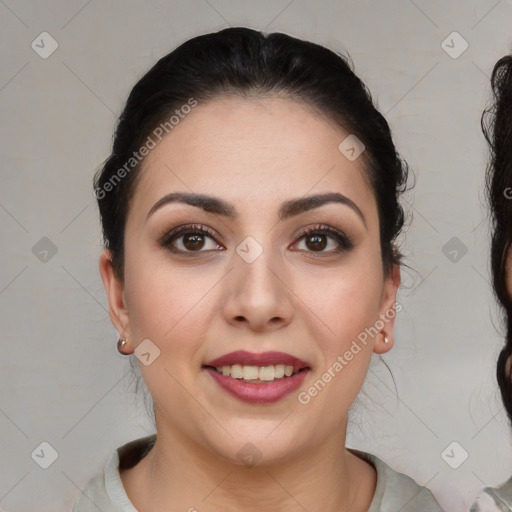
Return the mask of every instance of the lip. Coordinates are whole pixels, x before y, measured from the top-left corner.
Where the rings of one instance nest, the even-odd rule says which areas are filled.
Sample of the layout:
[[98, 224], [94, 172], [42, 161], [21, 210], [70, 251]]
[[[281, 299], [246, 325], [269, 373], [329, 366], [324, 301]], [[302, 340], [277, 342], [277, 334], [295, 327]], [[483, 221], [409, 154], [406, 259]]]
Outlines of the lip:
[[208, 367], [204, 369], [223, 390], [242, 401], [255, 404], [268, 404], [275, 403], [296, 390], [300, 387], [309, 371], [309, 369], [305, 369], [291, 376], [266, 383], [258, 384], [247, 382], [220, 374], [213, 368]]
[[[210, 361], [202, 367], [223, 390], [241, 401], [256, 404], [269, 404], [277, 402], [296, 390], [300, 387], [310, 370], [309, 365], [303, 360], [282, 352], [266, 352], [258, 354], [245, 351], [235, 351]], [[280, 365], [292, 366], [297, 373], [291, 376], [258, 384], [230, 377], [217, 372], [216, 367], [229, 366], [240, 364], [244, 366], [257, 366]]]
[[308, 363], [298, 358], [282, 352], [274, 351], [270, 351], [262, 353], [253, 353], [241, 350], [242, 351], [235, 351], [224, 355], [211, 361], [207, 362], [204, 366], [220, 367], [223, 366], [231, 366], [235, 364], [240, 364], [246, 366], [263, 366], [283, 364], [289, 366], [293, 366], [294, 370], [300, 370], [309, 367]]

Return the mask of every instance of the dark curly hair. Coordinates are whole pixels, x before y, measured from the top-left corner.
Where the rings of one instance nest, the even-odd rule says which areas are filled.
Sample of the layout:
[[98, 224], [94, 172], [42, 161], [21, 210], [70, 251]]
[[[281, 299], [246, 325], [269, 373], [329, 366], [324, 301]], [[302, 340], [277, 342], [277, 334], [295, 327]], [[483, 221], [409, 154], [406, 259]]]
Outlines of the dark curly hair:
[[404, 223], [404, 212], [399, 203], [399, 195], [406, 189], [408, 168], [395, 149], [388, 123], [375, 107], [370, 94], [364, 83], [355, 75], [345, 57], [317, 44], [301, 40], [282, 33], [267, 34], [244, 27], [234, 27], [190, 39], [162, 58], [143, 76], [133, 88], [118, 122], [114, 136], [112, 153], [95, 175], [94, 188], [100, 211], [105, 247], [111, 251], [113, 267], [118, 277], [123, 280], [123, 245], [125, 224], [130, 200], [134, 193], [140, 160], [139, 150], [158, 126], [167, 126], [166, 133], [172, 129], [172, 117], [177, 120], [192, 107], [212, 99], [228, 96], [277, 96], [301, 101], [326, 115], [360, 140], [365, 145], [362, 160], [378, 206], [382, 260], [386, 274], [394, 263], [400, 263], [400, 254], [395, 245], [395, 240]]
[[507, 264], [508, 250], [512, 242], [512, 54], [502, 58], [495, 64], [491, 79], [492, 92], [493, 96], [492, 105], [485, 110], [482, 116], [482, 128], [489, 147], [490, 157], [486, 172], [486, 181], [487, 195], [491, 210], [492, 233], [491, 254], [491, 267], [494, 291], [505, 312], [505, 325], [506, 335], [505, 344], [500, 353], [497, 363], [496, 374], [503, 402], [511, 424], [512, 421], [512, 300], [507, 287]]

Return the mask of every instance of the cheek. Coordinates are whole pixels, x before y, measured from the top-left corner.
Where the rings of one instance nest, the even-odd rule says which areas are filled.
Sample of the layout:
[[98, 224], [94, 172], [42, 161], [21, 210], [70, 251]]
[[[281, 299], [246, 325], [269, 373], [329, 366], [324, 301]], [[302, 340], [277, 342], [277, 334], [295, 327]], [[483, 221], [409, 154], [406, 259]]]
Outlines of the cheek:
[[378, 265], [362, 265], [359, 267], [354, 265], [317, 280], [307, 304], [321, 322], [316, 322], [323, 334], [314, 334], [312, 328], [311, 335], [317, 342], [322, 354], [322, 359], [314, 379], [298, 394], [298, 402], [304, 406], [303, 414], [307, 416], [312, 414], [325, 415], [325, 410], [329, 413], [322, 428], [327, 432], [333, 425], [342, 421], [359, 392], [365, 380], [373, 351], [373, 339], [370, 333], [378, 320], [381, 300], [383, 277]]
[[137, 248], [128, 242], [126, 248], [125, 271], [125, 296], [130, 318], [130, 326], [136, 342], [146, 338], [162, 341], [175, 330], [180, 321], [199, 299], [197, 290], [190, 286], [190, 276], [171, 269], [170, 265], [165, 265], [165, 260], [156, 253], [154, 248]]
[[135, 256], [131, 261], [127, 258], [125, 290], [130, 320], [130, 328], [135, 346], [147, 339], [156, 345], [158, 356], [147, 367], [141, 358], [139, 365], [142, 376], [151, 395], [161, 409], [170, 404], [181, 404], [178, 408], [182, 414], [189, 406], [189, 400], [180, 383], [188, 382], [191, 367], [200, 367], [200, 351], [207, 334], [204, 318], [208, 307], [212, 307], [203, 287], [190, 286], [192, 277], [189, 273], [178, 272], [169, 266], [164, 266], [146, 259], [144, 264]]
[[367, 328], [375, 324], [379, 316], [383, 283], [383, 275], [378, 262], [365, 261], [365, 256], [357, 257], [358, 265], [350, 265], [328, 272], [323, 271], [311, 276], [301, 283], [302, 290], [298, 293], [299, 297], [308, 297], [305, 301], [311, 311], [324, 325], [323, 332], [328, 335], [324, 339], [324, 352], [333, 353], [341, 350]]
[[216, 305], [214, 300], [215, 290], [212, 290], [220, 277], [214, 272], [196, 267], [177, 269], [163, 260], [143, 251], [128, 256], [127, 250], [125, 291], [130, 320], [130, 327], [135, 345], [146, 339], [150, 339], [160, 350], [159, 363], [167, 368], [175, 368], [180, 373], [185, 366], [184, 361], [194, 364], [200, 357], [198, 353], [208, 335], [209, 320]]

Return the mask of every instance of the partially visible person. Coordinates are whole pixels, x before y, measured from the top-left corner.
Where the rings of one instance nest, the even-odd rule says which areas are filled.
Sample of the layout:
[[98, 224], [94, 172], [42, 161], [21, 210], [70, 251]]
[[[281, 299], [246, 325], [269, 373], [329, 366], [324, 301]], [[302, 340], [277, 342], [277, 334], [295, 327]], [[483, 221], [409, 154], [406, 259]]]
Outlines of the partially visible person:
[[[501, 393], [502, 400], [510, 422], [512, 426], [512, 251], [510, 250], [512, 242], [512, 54], [500, 59], [494, 67], [491, 80], [493, 95], [493, 102], [490, 108], [486, 109], [482, 117], [482, 127], [491, 153], [486, 175], [488, 198], [491, 210], [492, 227], [491, 264], [494, 292], [504, 310], [505, 341], [497, 362], [496, 374]], [[507, 481], [496, 487], [485, 487], [471, 508], [471, 512], [486, 512], [491, 511], [512, 512], [512, 476]]]

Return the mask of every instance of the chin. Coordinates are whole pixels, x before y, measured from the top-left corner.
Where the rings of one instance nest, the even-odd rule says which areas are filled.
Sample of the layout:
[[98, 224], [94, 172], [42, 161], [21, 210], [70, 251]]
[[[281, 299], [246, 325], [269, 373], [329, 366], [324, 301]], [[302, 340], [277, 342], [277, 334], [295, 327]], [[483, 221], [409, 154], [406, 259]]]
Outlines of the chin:
[[206, 441], [211, 451], [230, 464], [249, 467], [270, 467], [293, 458], [306, 448], [305, 444], [312, 441], [312, 439], [306, 440], [298, 433], [282, 427], [282, 418], [271, 422], [265, 421], [257, 427], [252, 421], [244, 429], [244, 423], [238, 423], [236, 430], [226, 425], [226, 430], [234, 437], [227, 439], [224, 435], [223, 439], [207, 439]]

